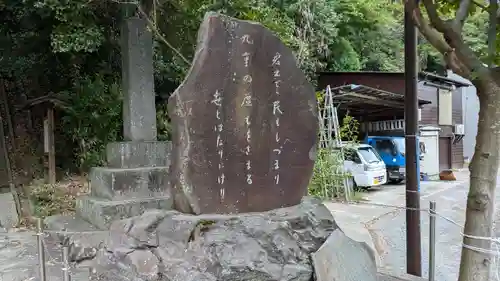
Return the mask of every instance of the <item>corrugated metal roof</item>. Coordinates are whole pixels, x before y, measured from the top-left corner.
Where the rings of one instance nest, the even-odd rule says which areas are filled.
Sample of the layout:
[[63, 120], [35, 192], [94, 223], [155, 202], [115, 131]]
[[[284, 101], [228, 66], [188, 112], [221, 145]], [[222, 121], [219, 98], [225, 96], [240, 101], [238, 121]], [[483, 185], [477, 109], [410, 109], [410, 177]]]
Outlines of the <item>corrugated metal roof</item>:
[[[444, 84], [453, 85], [457, 87], [468, 87], [472, 84], [455, 79], [428, 72], [419, 72], [418, 77], [420, 81], [431, 81]], [[375, 75], [388, 75], [393, 76], [395, 75], [400, 76], [404, 76], [404, 72], [392, 72], [370, 71], [360, 71], [356, 72], [355, 71], [351, 72], [319, 72], [318, 75], [333, 75], [352, 74]]]
[[[358, 115], [369, 114], [373, 112], [395, 111], [395, 110], [399, 111], [404, 110], [404, 104], [405, 96], [400, 94], [386, 91], [362, 85], [354, 84], [349, 84], [342, 86], [331, 88], [334, 104], [338, 106], [342, 110], [347, 110]], [[419, 106], [432, 103], [430, 101], [419, 99]]]

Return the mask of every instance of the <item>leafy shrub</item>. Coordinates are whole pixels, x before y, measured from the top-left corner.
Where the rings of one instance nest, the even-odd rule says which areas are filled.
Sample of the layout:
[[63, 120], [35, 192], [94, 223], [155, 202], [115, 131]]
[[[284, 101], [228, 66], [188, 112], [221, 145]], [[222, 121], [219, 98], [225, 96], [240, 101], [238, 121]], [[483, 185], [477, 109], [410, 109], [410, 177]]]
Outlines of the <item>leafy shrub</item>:
[[349, 178], [348, 174], [344, 173], [343, 168], [343, 159], [340, 150], [334, 150], [326, 148], [318, 150], [316, 161], [314, 167], [314, 171], [309, 188], [309, 194], [323, 199], [340, 198], [345, 196], [344, 185], [345, 179]]
[[[321, 148], [318, 150], [312, 178], [308, 188], [308, 194], [326, 200], [337, 198], [344, 198], [347, 200], [351, 200], [356, 194], [350, 190], [345, 190], [346, 185], [351, 177], [351, 175], [345, 172], [343, 162], [344, 164], [344, 158], [340, 150], [332, 147], [325, 148]], [[343, 119], [342, 124], [339, 129], [340, 135], [343, 141], [349, 142], [348, 146], [355, 145], [357, 142], [359, 131], [359, 122], [351, 116], [346, 115]], [[323, 98], [317, 94], [320, 102]]]
[[31, 188], [31, 194], [30, 198], [34, 208], [33, 212], [35, 216], [44, 218], [45, 217], [57, 214], [74, 211], [75, 205], [75, 196], [67, 192], [59, 186], [55, 184], [51, 184], [35, 183]]
[[105, 147], [107, 143], [119, 140], [122, 136], [122, 124], [123, 120], [122, 115], [122, 95], [117, 78], [96, 74], [96, 75], [84, 78], [80, 80], [74, 86], [72, 90], [60, 93], [62, 97], [69, 104], [63, 117], [63, 134], [75, 143], [74, 157], [77, 161], [77, 166], [82, 173], [94, 166], [100, 166], [104, 164], [105, 160]]
[[158, 133], [158, 137], [157, 137], [159, 141], [166, 141], [171, 140], [172, 129], [170, 121], [167, 110], [167, 105], [165, 102], [164, 104], [158, 105], [156, 107], [157, 127]]

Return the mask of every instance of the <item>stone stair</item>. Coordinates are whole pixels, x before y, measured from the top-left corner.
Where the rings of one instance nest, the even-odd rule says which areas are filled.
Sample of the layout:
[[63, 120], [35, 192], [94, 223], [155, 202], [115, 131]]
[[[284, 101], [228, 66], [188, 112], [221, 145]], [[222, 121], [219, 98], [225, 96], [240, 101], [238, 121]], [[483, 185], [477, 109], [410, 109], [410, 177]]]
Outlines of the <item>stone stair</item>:
[[[98, 229], [107, 230], [113, 221], [139, 215], [148, 209], [172, 209], [173, 201], [169, 187], [169, 170], [171, 146], [171, 142], [149, 141], [140, 141], [136, 142], [118, 142], [108, 144], [106, 154], [108, 167], [97, 167], [92, 169], [89, 176], [91, 191], [89, 195], [76, 198], [76, 216], [72, 217], [72, 221], [82, 221], [81, 224], [89, 223]], [[61, 223], [69, 219], [62, 216], [47, 219], [46, 222], [51, 229], [61, 229]], [[74, 222], [69, 224], [75, 226], [80, 223]], [[66, 227], [65, 227], [65, 231], [73, 229]]]

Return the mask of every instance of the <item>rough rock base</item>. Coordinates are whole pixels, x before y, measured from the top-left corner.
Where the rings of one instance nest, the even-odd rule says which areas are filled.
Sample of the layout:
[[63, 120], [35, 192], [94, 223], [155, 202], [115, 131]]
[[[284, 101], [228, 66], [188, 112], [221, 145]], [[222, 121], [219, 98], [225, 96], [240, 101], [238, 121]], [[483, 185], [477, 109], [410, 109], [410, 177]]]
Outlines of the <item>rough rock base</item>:
[[182, 214], [175, 211], [151, 210], [139, 216], [115, 222], [111, 225], [110, 234], [103, 248], [98, 250], [93, 262], [96, 280], [130, 280], [201, 281], [205, 280], [222, 281], [249, 280], [256, 281], [313, 281], [313, 266], [311, 260], [311, 254], [317, 251], [333, 231], [338, 228], [329, 210], [317, 200], [307, 198], [297, 206], [273, 210], [265, 213], [254, 213], [234, 215], [203, 215], [197, 216]]

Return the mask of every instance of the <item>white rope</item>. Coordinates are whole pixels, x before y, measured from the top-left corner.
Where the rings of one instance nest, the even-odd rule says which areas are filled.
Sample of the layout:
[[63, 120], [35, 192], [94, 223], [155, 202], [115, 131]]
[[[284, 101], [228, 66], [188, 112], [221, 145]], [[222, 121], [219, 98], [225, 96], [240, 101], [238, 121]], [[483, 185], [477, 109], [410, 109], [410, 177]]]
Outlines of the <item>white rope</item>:
[[[478, 236], [466, 234], [460, 229], [460, 235], [467, 238], [476, 240], [489, 241], [491, 249], [487, 249], [467, 244], [464, 243], [462, 238], [462, 247], [477, 252], [486, 254], [491, 256], [492, 262], [491, 269], [497, 269], [492, 272], [489, 280], [493, 280], [500, 281], [500, 237], [488, 237]], [[350, 205], [368, 205], [375, 206], [392, 208], [400, 210], [410, 210], [424, 212], [432, 216], [442, 219], [451, 223], [462, 229], [463, 229], [463, 226], [455, 221], [435, 211], [432, 214], [429, 209], [423, 208], [410, 208], [403, 206], [366, 202], [357, 202]]]

